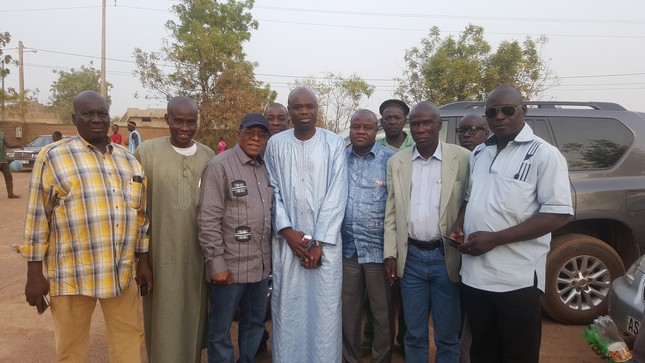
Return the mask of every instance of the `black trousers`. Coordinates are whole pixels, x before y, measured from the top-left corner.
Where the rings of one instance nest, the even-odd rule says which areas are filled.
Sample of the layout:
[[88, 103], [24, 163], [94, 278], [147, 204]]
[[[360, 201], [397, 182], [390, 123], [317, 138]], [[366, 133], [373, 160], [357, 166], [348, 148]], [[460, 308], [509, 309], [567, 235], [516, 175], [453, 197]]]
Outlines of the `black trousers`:
[[472, 336], [472, 344], [470, 350], [470, 358], [472, 363], [496, 363], [505, 362], [530, 363], [539, 361], [539, 355], [541, 340], [541, 312], [540, 299], [542, 292], [535, 286], [507, 292], [492, 292], [473, 288], [462, 284], [462, 301], [470, 325]]

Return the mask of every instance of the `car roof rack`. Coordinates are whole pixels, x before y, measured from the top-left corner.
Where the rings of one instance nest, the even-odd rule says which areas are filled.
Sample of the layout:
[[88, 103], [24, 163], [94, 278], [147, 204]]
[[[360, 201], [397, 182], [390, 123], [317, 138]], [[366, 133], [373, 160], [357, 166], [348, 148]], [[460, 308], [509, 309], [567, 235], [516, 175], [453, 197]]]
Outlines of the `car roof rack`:
[[[589, 108], [597, 110], [626, 111], [624, 107], [616, 103], [606, 102], [589, 102], [567, 101], [526, 101], [522, 103], [532, 108], [545, 109], [570, 109]], [[440, 107], [441, 110], [453, 110], [476, 109], [483, 109], [485, 106], [485, 102], [479, 101], [462, 101], [458, 102], [450, 103]]]

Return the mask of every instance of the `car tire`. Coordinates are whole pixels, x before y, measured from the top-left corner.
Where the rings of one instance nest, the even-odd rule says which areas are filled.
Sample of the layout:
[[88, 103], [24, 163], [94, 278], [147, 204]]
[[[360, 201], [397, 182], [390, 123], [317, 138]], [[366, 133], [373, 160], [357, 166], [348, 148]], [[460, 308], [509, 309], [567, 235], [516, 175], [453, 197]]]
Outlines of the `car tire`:
[[597, 316], [606, 314], [611, 281], [624, 274], [625, 269], [620, 257], [613, 248], [601, 240], [584, 234], [567, 234], [555, 238], [551, 243], [552, 249], [547, 257], [546, 276], [546, 290], [542, 300], [542, 306], [545, 312], [554, 319], [562, 323], [579, 324], [590, 324]]

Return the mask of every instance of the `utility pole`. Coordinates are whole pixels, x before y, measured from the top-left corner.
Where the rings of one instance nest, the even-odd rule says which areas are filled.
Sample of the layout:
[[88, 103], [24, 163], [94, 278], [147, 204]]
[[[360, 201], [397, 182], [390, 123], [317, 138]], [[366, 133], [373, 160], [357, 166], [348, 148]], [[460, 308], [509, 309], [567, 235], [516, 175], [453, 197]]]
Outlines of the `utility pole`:
[[19, 41], [19, 88], [20, 102], [24, 102], [25, 91], [24, 90], [24, 64], [23, 57], [24, 49], [23, 42]]
[[103, 97], [107, 98], [106, 70], [106, 9], [106, 0], [102, 0], [102, 34], [101, 57], [101, 71], [100, 88], [101, 86], [100, 92]]
[[5, 91], [5, 61], [4, 56], [0, 61], [2, 65], [1, 72], [0, 76], [1, 74], [2, 94], [2, 106], [1, 104], [2, 110], [2, 121], [5, 121], [5, 100], [6, 96]]

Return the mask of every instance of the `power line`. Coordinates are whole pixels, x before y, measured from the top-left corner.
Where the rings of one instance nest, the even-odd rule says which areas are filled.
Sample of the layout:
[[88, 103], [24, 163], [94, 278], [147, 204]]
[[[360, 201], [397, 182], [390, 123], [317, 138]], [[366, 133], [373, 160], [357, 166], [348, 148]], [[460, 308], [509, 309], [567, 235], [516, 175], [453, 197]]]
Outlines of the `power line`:
[[[639, 20], [615, 19], [581, 19], [565, 18], [555, 19], [551, 18], [509, 17], [476, 16], [470, 15], [439, 15], [412, 13], [376, 12], [335, 10], [302, 8], [298, 8], [267, 6], [254, 6], [254, 9], [274, 10], [279, 11], [299, 12], [321, 14], [352, 15], [362, 16], [416, 18], [475, 20], [485, 20], [523, 22], [571, 23], [610, 24], [645, 24], [645, 21]], [[72, 10], [77, 9], [99, 8], [102, 6], [79, 6], [77, 7], [43, 8], [21, 9], [0, 9], [0, 13], [19, 12], [46, 11]], [[171, 9], [165, 9], [120, 5], [115, 4], [112, 8], [123, 8], [141, 10], [165, 12], [169, 12]]]
[[353, 15], [366, 16], [393, 17], [422, 18], [449, 19], [471, 20], [476, 19], [485, 20], [531, 22], [545, 22], [588, 23], [608, 23], [631, 24], [645, 24], [645, 21], [637, 20], [627, 20], [623, 19], [619, 20], [580, 19], [561, 19], [539, 18], [496, 17], [482, 16], [475, 16], [467, 15], [463, 16], [451, 15], [435, 15], [425, 14], [369, 12], [361, 11], [330, 10], [318, 9], [296, 8], [265, 6], [255, 6], [256, 9], [261, 9], [285, 11], [296, 12], [303, 12], [321, 14]]

